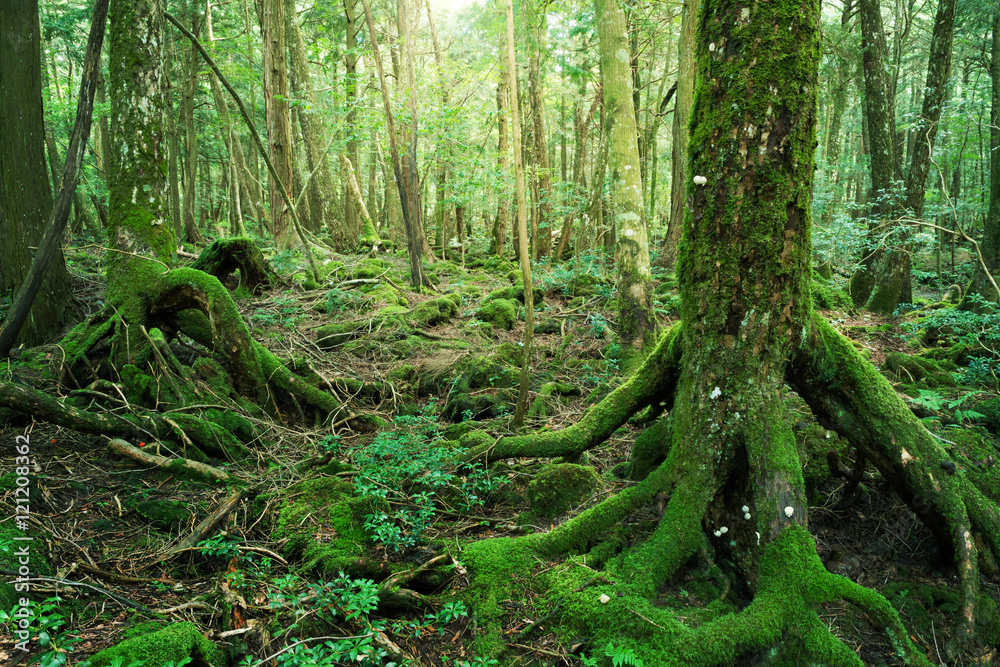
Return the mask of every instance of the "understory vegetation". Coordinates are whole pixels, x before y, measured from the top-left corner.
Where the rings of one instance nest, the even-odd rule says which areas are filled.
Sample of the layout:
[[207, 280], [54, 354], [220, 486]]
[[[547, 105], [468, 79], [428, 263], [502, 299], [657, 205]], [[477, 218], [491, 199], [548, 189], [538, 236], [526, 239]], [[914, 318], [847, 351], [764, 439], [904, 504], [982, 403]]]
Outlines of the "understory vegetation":
[[[751, 604], [750, 584], [739, 574], [737, 545], [753, 539], [750, 507], [742, 506], [734, 522], [711, 508], [700, 525], [700, 547], [647, 600], [613, 573], [646, 569], [633, 549], [653, 540], [671, 498], [651, 490], [673, 425], [653, 404], [572, 456], [490, 459], [494, 444], [515, 442], [512, 414], [522, 356], [523, 295], [515, 265], [473, 253], [425, 266], [435, 291], [422, 294], [408, 290], [406, 257], [322, 255], [318, 284], [301, 254], [288, 251], [269, 257], [277, 279], [265, 292], [245, 288], [238, 272], [225, 279], [251, 335], [302, 383], [336, 398], [337, 410], [327, 411], [275, 386], [264, 409], [251, 406], [212, 374], [220, 357], [186, 335], [164, 338], [142, 368], [109, 381], [92, 351], [74, 361], [60, 345], [22, 350], [0, 369], [0, 382], [30, 390], [59, 391], [66, 407], [124, 420], [156, 412], [166, 421], [193, 412], [240, 435], [218, 447], [184, 438], [182, 428], [154, 435], [120, 433], [122, 443], [31, 418], [31, 411], [0, 410], [0, 447], [6, 456], [20, 434], [30, 438], [34, 469], [0, 475], [0, 503], [12, 515], [23, 480], [30, 480], [33, 586], [26, 605], [9, 584], [0, 585], [0, 634], [12, 638], [22, 618], [30, 619], [30, 663], [100, 667], [411, 665], [659, 665], [656, 636], [707, 627]], [[783, 418], [793, 431], [808, 494], [809, 528], [824, 568], [883, 595], [898, 615], [912, 644], [932, 663], [993, 665], [1000, 642], [1000, 577], [988, 548], [980, 548], [975, 634], [956, 655], [945, 655], [963, 611], [952, 557], [875, 468], [864, 466], [849, 443], [817, 422], [800, 397], [786, 391]], [[824, 314], [880, 370], [948, 453], [940, 474], [1000, 480], [997, 311], [961, 311], [928, 288], [892, 318], [851, 311], [840, 277], [813, 280]], [[589, 413], [628, 379], [619, 369], [613, 278], [600, 254], [535, 267], [535, 338], [527, 432], [557, 434]], [[819, 618], [866, 665], [906, 664], [879, 617], [841, 601], [824, 604]], [[89, 309], [100, 310], [102, 253], [89, 247], [69, 253], [72, 272]], [[796, 665], [812, 630], [803, 624], [800, 635], [732, 664]], [[673, 274], [656, 274], [656, 310], [668, 344], [679, 306]], [[16, 531], [0, 531], [0, 570], [8, 580], [18, 571]], [[581, 527], [599, 512], [619, 512], [620, 520], [595, 535]], [[6, 638], [0, 642], [3, 664], [20, 655]], [[130, 381], [144, 390], [123, 396], [117, 387]]]

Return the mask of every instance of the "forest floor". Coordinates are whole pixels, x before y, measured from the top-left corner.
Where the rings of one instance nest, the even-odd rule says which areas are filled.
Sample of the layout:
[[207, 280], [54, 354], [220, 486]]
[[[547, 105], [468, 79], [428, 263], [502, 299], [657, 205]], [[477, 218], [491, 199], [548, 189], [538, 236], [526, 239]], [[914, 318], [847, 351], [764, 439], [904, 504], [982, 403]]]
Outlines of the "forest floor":
[[[380, 255], [378, 264], [361, 257], [334, 257], [322, 289], [304, 290], [302, 257], [288, 252], [271, 258], [285, 285], [238, 303], [257, 340], [323, 387], [344, 379], [360, 381], [333, 424], [290, 401], [270, 421], [260, 419], [252, 456], [239, 461], [208, 461], [235, 478], [223, 486], [140, 465], [109, 451], [106, 440], [0, 411], [0, 456], [12, 461], [16, 435], [31, 438], [31, 516], [38, 575], [33, 586], [38, 624], [28, 654], [15, 649], [12, 633], [0, 628], [0, 665], [79, 663], [99, 651], [177, 621], [188, 620], [235, 659], [249, 651], [253, 664], [349, 664], [329, 658], [354, 651], [361, 664], [398, 664], [466, 666], [500, 664], [482, 655], [460, 548], [477, 539], [546, 530], [635, 482], [619, 477], [639, 427], [623, 427], [582, 461], [596, 472], [595, 482], [560, 513], [532, 505], [530, 483], [551, 461], [527, 460], [471, 471], [453, 463], [470, 432], [497, 438], [511, 433], [522, 317], [507, 331], [501, 318], [488, 327], [477, 318], [494, 291], [511, 287], [512, 265], [472, 268], [478, 261], [433, 263], [436, 293], [419, 294], [404, 288], [405, 258]], [[790, 395], [787, 416], [800, 438], [810, 497], [810, 527], [826, 567], [883, 593], [899, 609], [912, 636], [936, 664], [954, 621], [957, 577], [951, 564], [938, 561], [934, 538], [876, 472], [868, 470], [852, 503], [842, 503], [843, 480], [830, 474], [825, 453], [846, 446], [814, 421], [803, 403]], [[981, 354], [957, 358], [927, 352], [982, 344], [948, 308], [926, 309], [921, 316], [882, 318], [833, 309], [825, 314], [879, 365], [937, 436], [961, 449], [965, 432], [989, 439], [996, 453], [981, 462], [991, 467], [1000, 456], [996, 416], [975, 410], [996, 400], [995, 358]], [[613, 277], [599, 260], [536, 267], [534, 281], [546, 295], [537, 308], [532, 366], [532, 429], [564, 429], [622, 381], [614, 343]], [[363, 565], [345, 579], [289, 545], [287, 502], [308, 489], [302, 482], [324, 473], [372, 494], [363, 538], [352, 558]], [[561, 636], [549, 621], [554, 604], [527, 580], [512, 589], [521, 593], [500, 602], [505, 665], [607, 665], [612, 648], [588, 646], [586, 638]], [[899, 665], [882, 632], [844, 603], [825, 608], [822, 618], [870, 665]], [[695, 558], [660, 594], [661, 605], [687, 608], [708, 605], [717, 589], [704, 585], [705, 566]], [[102, 294], [100, 250], [88, 249], [69, 254], [83, 310], [95, 310]], [[390, 333], [378, 316], [387, 302], [408, 313], [448, 293], [462, 295], [461, 305]], [[223, 530], [194, 548], [172, 553], [171, 547], [239, 489], [247, 498], [229, 514]], [[411, 599], [389, 596], [376, 608], [370, 598], [380, 592], [362, 580], [384, 577], [404, 572]], [[335, 544], [344, 528], [322, 518], [323, 506], [300, 516], [317, 543]], [[656, 299], [661, 325], [675, 320], [679, 303], [671, 275], [658, 275]], [[332, 345], [316, 340], [320, 326], [348, 323], [368, 331]], [[996, 655], [1000, 626], [995, 604], [985, 620], [979, 655]], [[655, 504], [628, 518], [634, 541], [652, 529], [661, 511]], [[9, 581], [14, 569], [12, 531], [0, 526], [0, 569]], [[0, 476], [0, 508], [6, 517], [15, 513], [13, 471]], [[983, 595], [1000, 601], [1000, 576], [982, 567]], [[422, 564], [441, 556], [450, 576], [426, 576]], [[330, 637], [325, 660], [317, 639], [273, 657], [296, 639]], [[303, 463], [325, 454], [340, 466], [311, 467]], [[533, 576], [562, 564], [538, 561]], [[906, 364], [904, 356], [922, 353], [921, 364]]]

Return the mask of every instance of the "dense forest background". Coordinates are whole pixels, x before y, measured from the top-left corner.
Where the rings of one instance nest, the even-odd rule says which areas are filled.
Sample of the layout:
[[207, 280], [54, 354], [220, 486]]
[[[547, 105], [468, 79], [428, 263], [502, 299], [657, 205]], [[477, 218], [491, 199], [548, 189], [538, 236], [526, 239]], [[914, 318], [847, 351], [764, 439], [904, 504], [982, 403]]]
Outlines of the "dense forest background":
[[[0, 111], [0, 435], [4, 521], [0, 526], [0, 660], [9, 665], [340, 665], [995, 664], [1000, 649], [999, 500], [1000, 304], [1000, 5], [986, 0], [774, 3], [524, 0], [517, 2], [225, 0], [112, 2], [103, 47], [94, 48], [95, 5], [74, 1], [2, 0]], [[777, 411], [744, 408], [744, 422], [780, 423], [797, 457], [789, 468], [778, 446], [712, 444], [720, 424], [672, 403], [713, 408], [727, 377], [774, 389]], [[716, 286], [769, 281], [788, 299], [736, 363], [730, 322], [751, 327], [767, 298]], [[812, 307], [851, 341], [829, 368], [775, 337], [787, 319], [838, 351]], [[53, 255], [24, 324], [10, 326], [33, 260], [47, 246]], [[759, 179], [760, 202], [742, 189], [756, 153], [785, 170]], [[748, 75], [720, 87], [711, 64], [746, 57]], [[742, 235], [700, 226], [705, 210], [746, 222]], [[706, 459], [682, 459], [680, 441], [704, 436]], [[753, 305], [702, 329], [713, 311], [742, 301]], [[716, 490], [688, 497], [685, 476]], [[728, 156], [714, 153], [719, 136], [734, 140]], [[775, 575], [771, 562], [805, 563]]]

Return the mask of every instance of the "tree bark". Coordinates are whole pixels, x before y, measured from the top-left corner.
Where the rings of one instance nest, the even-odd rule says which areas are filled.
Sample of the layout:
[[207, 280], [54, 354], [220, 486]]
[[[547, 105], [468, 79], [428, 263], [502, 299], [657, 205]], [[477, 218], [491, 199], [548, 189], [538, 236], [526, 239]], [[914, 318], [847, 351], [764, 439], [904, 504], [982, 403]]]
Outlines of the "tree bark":
[[[345, 30], [346, 44], [344, 58], [345, 66], [344, 81], [347, 110], [344, 119], [345, 131], [347, 135], [347, 156], [355, 169], [360, 169], [357, 117], [357, 106], [359, 102], [357, 74], [357, 63], [358, 37], [360, 30], [357, 0], [344, 0], [344, 6], [346, 22]], [[358, 210], [349, 194], [349, 184], [345, 183], [344, 212], [344, 227], [356, 238], [360, 226], [357, 220]]]
[[[53, 202], [45, 156], [41, 82], [41, 42], [37, 0], [12, 0], [5, 5], [0, 21], [0, 38], [4, 45], [0, 65], [0, 165], [0, 247], [4, 254], [0, 267], [0, 294], [9, 290], [15, 295], [28, 275], [35, 249], [39, 245], [51, 214]], [[66, 318], [70, 302], [69, 281], [62, 254], [59, 249], [48, 268], [41, 287], [43, 298], [34, 301], [26, 323], [20, 327], [16, 342], [30, 346], [44, 342], [56, 332]]]
[[[508, 108], [509, 82], [510, 77], [506, 71], [506, 57], [500, 57], [499, 74], [496, 90], [498, 140], [497, 151], [497, 165], [496, 170], [498, 179], [505, 179], [508, 171], [507, 163], [510, 153], [508, 134], [509, 112]], [[506, 192], [506, 188], [500, 187], [497, 194], [497, 209], [493, 224], [491, 237], [490, 254], [503, 257], [506, 251], [507, 237], [507, 229], [510, 223], [510, 199]], [[502, 45], [505, 49], [505, 37]]]
[[886, 49], [879, 0], [859, 0], [859, 18], [862, 34], [862, 59], [865, 85], [864, 106], [870, 160], [871, 194], [869, 198], [872, 203], [869, 228], [869, 249], [862, 261], [862, 265], [851, 279], [850, 292], [855, 305], [880, 314], [891, 314], [901, 302], [910, 301], [910, 265], [906, 229], [895, 219], [901, 211], [895, 184], [898, 166], [894, 133], [895, 123], [894, 107], [885, 66]]
[[288, 93], [285, 23], [284, 12], [285, 0], [262, 0], [262, 9], [260, 25], [263, 43], [263, 57], [264, 91], [268, 144], [271, 160], [280, 181], [276, 181], [273, 176], [269, 176], [272, 231], [275, 244], [281, 248], [289, 248], [305, 240], [299, 240], [290, 222], [290, 214], [283, 199], [282, 189], [291, 192], [292, 180], [292, 156], [291, 123], [288, 102]]
[[529, 47], [528, 78], [534, 142], [533, 170], [536, 177], [537, 191], [535, 205], [533, 231], [533, 254], [536, 261], [550, 254], [552, 239], [551, 167], [548, 153], [544, 101], [544, 82], [540, 67], [541, 54], [547, 38], [547, 8], [550, 0], [534, 0], [538, 7], [528, 8], [533, 2], [525, 2], [524, 7], [525, 14], [530, 30]]
[[[183, 187], [183, 217], [184, 239], [191, 243], [200, 243], [204, 240], [197, 225], [195, 215], [197, 173], [199, 161], [198, 140], [194, 119], [195, 97], [197, 90], [197, 77], [199, 57], [196, 47], [192, 44], [188, 51], [187, 68], [183, 96], [183, 112], [185, 135], [185, 153]], [[197, 35], [200, 29], [196, 6], [193, 0], [187, 0], [189, 17], [192, 33]]]
[[617, 239], [615, 258], [617, 269], [618, 333], [625, 367], [630, 367], [655, 345], [657, 327], [652, 302], [652, 280], [640, 174], [640, 159], [637, 142], [638, 138], [631, 85], [632, 78], [629, 63], [621, 54], [627, 54], [626, 18], [618, 0], [594, 0], [600, 44], [602, 83], [605, 106], [605, 133], [608, 138], [609, 163], [615, 226]]

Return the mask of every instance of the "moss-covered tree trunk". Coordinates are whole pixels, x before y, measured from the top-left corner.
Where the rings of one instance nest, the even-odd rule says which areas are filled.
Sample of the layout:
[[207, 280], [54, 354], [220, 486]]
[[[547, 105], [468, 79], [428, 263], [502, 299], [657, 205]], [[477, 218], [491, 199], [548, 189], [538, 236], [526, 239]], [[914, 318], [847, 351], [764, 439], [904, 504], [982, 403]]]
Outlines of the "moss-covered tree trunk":
[[[0, 158], [0, 252], [4, 253], [0, 266], [0, 297], [9, 290], [12, 299], [29, 272], [34, 251], [38, 246], [51, 214], [52, 198], [45, 158], [41, 86], [41, 42], [37, 0], [14, 0], [4, 6], [0, 32], [3, 54], [0, 58]], [[41, 288], [41, 298], [35, 299], [27, 319], [15, 342], [29, 346], [41, 343], [54, 334], [62, 323], [70, 303], [69, 281], [61, 251], [56, 251]]]
[[[359, 99], [359, 92], [357, 65], [358, 61], [358, 38], [361, 26], [357, 0], [348, 0], [343, 3], [345, 14], [345, 50], [344, 59], [345, 67], [344, 80], [345, 100], [348, 108], [344, 118], [345, 130], [347, 137], [347, 156], [356, 169], [361, 169], [357, 126], [358, 122], [357, 106]], [[356, 236], [363, 225], [357, 220], [358, 210], [349, 194], [349, 185], [344, 183], [344, 226], [349, 234]]]
[[[570, 428], [491, 442], [468, 453], [469, 460], [523, 457], [572, 457], [606, 438], [639, 410], [656, 419], [636, 442], [632, 463], [644, 465], [641, 481], [549, 531], [512, 540], [485, 540], [464, 551], [463, 559], [479, 577], [514, 571], [526, 550], [550, 559], [561, 553], [590, 551], [586, 558], [570, 559], [548, 580], [558, 594], [565, 634], [589, 637], [593, 646], [633, 650], [647, 665], [732, 665], [740, 655], [776, 656], [786, 644], [798, 664], [861, 666], [860, 658], [834, 635], [820, 615], [824, 604], [846, 601], [858, 607], [886, 636], [896, 656], [908, 665], [930, 665], [884, 596], [825, 569], [810, 532], [802, 464], [783, 397], [789, 385], [804, 398], [823, 426], [834, 429], [859, 452], [858, 466], [870, 460], [954, 558], [960, 593], [958, 624], [942, 655], [955, 656], [973, 637], [978, 589], [977, 546], [1000, 556], [1000, 514], [996, 483], [975, 472], [947, 475], [948, 455], [855, 347], [813, 311], [810, 292], [811, 218], [820, 32], [819, 0], [704, 0], [697, 44], [698, 72], [691, 128], [689, 202], [678, 268], [682, 301], [681, 319], [627, 381]], [[662, 588], [692, 556], [706, 564], [728, 561], [738, 573], [718, 576], [745, 586], [752, 600], [687, 621], [687, 614], [654, 602]], [[662, 497], [661, 518], [649, 539], [639, 543], [612, 535], [632, 513], [653, 503]]]
[[869, 150], [871, 178], [869, 244], [858, 270], [851, 279], [850, 290], [854, 304], [877, 313], [892, 314], [899, 303], [911, 301], [910, 265], [906, 228], [895, 219], [901, 210], [899, 196], [895, 184], [899, 165], [894, 136], [895, 129], [894, 92], [889, 86], [890, 78], [885, 69], [886, 49], [879, 0], [859, 0], [859, 19], [862, 35], [862, 57], [865, 91], [863, 100]]
[[628, 57], [625, 13], [617, 0], [596, 0], [595, 5], [600, 43], [602, 81], [605, 106], [605, 130], [609, 144], [609, 163], [615, 226], [617, 239], [615, 257], [617, 270], [618, 326], [617, 331], [626, 367], [654, 346], [657, 327], [652, 302], [652, 282], [646, 223], [644, 219], [642, 187], [631, 81], [632, 77]]
[[[1000, 13], [996, 13], [992, 22], [992, 57], [990, 61], [990, 73], [992, 89], [991, 118], [989, 139], [990, 153], [990, 195], [987, 215], [980, 247], [985, 267], [997, 283], [997, 275], [1000, 271], [1000, 54]], [[1000, 296], [995, 283], [990, 281], [983, 267], [977, 266], [969, 292], [994, 303], [1000, 303]], [[974, 308], [975, 304], [968, 297], [963, 303], [963, 308]], [[956, 179], [959, 170], [956, 166]]]

